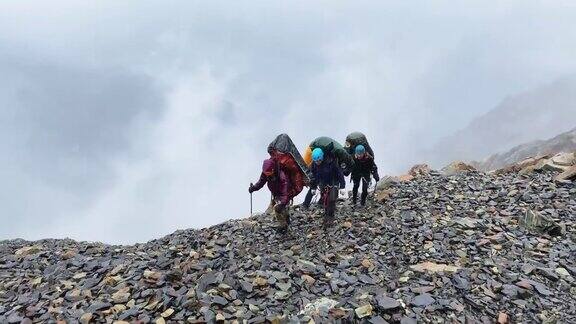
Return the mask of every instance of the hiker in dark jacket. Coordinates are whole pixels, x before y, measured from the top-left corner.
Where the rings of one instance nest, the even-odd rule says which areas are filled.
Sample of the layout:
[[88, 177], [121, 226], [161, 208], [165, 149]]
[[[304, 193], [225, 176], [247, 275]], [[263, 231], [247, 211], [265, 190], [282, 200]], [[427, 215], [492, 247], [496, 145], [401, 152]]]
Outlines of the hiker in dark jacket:
[[375, 181], [379, 181], [379, 177], [376, 165], [372, 156], [368, 153], [363, 145], [357, 145], [355, 149], [354, 159], [355, 163], [352, 169], [351, 178], [354, 183], [352, 193], [352, 204], [356, 206], [358, 190], [360, 185], [360, 181], [362, 181], [362, 191], [360, 203], [363, 207], [366, 202], [371, 175], [374, 177]]
[[312, 157], [313, 161], [311, 169], [314, 178], [311, 184], [311, 195], [315, 195], [315, 190], [319, 187], [321, 193], [321, 200], [325, 208], [324, 219], [324, 226], [330, 225], [334, 218], [334, 216], [339, 189], [344, 191], [345, 185], [345, 180], [342, 170], [337, 164], [336, 159], [330, 158], [325, 159], [322, 149], [317, 148], [312, 151]]
[[269, 189], [273, 196], [271, 204], [273, 204], [274, 212], [279, 225], [277, 229], [281, 233], [286, 233], [287, 231], [289, 220], [289, 203], [291, 198], [290, 195], [290, 181], [288, 176], [282, 170], [277, 167], [276, 162], [272, 159], [268, 159], [263, 162], [263, 168], [259, 181], [255, 184], [251, 184], [249, 188], [250, 193], [257, 191], [267, 184]]

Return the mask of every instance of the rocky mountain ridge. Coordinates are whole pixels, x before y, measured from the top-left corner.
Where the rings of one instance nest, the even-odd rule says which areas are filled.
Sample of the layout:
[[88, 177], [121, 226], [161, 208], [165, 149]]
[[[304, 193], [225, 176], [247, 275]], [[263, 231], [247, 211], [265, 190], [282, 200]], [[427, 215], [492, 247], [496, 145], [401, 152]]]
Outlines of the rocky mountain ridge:
[[485, 114], [472, 120], [469, 125], [440, 141], [431, 151], [427, 160], [434, 166], [441, 166], [455, 160], [471, 161], [473, 160], [480, 161], [485, 159], [496, 152], [505, 152], [518, 145], [531, 142], [536, 140], [550, 138], [560, 133], [574, 128], [574, 116], [576, 116], [576, 76], [572, 75], [507, 98]]
[[68, 240], [45, 240], [34, 242], [12, 240], [0, 242], [0, 323], [64, 322], [69, 323], [190, 323], [213, 322], [249, 323], [346, 322], [381, 323], [459, 323], [576, 322], [576, 187], [571, 177], [558, 180], [558, 171], [542, 168], [520, 174], [514, 170], [484, 174], [463, 163], [455, 163], [438, 172], [421, 165], [412, 169], [409, 175], [397, 178], [385, 178], [367, 208], [359, 209], [340, 201], [335, 225], [322, 231], [320, 208], [304, 211], [298, 206], [293, 209], [290, 235], [284, 236], [275, 233], [272, 217], [264, 214], [228, 222], [201, 230], [183, 230], [145, 244], [118, 246]]
[[547, 140], [538, 140], [517, 146], [506, 152], [494, 154], [482, 162], [477, 162], [476, 165], [480, 170], [487, 171], [495, 170], [508, 167], [530, 158], [534, 158], [538, 159], [543, 158], [550, 158], [555, 155], [561, 153], [567, 153], [576, 152], [576, 128], [561, 134]]

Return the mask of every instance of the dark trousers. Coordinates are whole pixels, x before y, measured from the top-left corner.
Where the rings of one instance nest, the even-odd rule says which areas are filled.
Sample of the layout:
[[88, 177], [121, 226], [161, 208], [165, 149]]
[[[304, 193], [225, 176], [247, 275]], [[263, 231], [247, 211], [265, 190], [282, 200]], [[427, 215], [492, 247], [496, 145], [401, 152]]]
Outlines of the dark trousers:
[[324, 215], [325, 219], [330, 219], [334, 218], [336, 208], [336, 204], [338, 197], [338, 187], [334, 186], [326, 186], [328, 187], [321, 188], [322, 196], [324, 207]]
[[[325, 215], [331, 217], [333, 216], [335, 211], [338, 194], [338, 186], [320, 186], [321, 197], [317, 204], [325, 206]], [[312, 192], [312, 188], [310, 188], [307, 193], [303, 205], [307, 209], [310, 205], [313, 197]], [[324, 201], [325, 197], [325, 190], [329, 189], [328, 195], [327, 197], [327, 201]]]
[[362, 183], [361, 204], [361, 206], [365, 204], [368, 193], [369, 179], [370, 175], [366, 176], [367, 175], [352, 175], [352, 179], [354, 184], [353, 186], [352, 195], [352, 200], [354, 204], [357, 202], [357, 197], [358, 191], [360, 184], [361, 181]]

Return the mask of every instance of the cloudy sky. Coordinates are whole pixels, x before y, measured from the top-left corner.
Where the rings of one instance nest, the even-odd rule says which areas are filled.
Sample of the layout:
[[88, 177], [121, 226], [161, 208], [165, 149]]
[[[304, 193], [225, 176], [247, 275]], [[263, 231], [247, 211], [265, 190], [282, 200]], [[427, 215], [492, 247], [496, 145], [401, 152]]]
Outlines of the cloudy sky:
[[[181, 228], [202, 227], [249, 215], [248, 183], [257, 179], [268, 143], [279, 133], [287, 132], [301, 148], [318, 136], [328, 135], [341, 140], [351, 131], [364, 130], [376, 149], [381, 173], [398, 174], [418, 160], [421, 151], [497, 105], [505, 97], [542, 84], [576, 71], [576, 4], [572, 1], [221, 1], [75, 1], [44, 1], [6, 0], [0, 2], [0, 194], [1, 214], [0, 239], [60, 237], [116, 243], [144, 242]], [[256, 209], [261, 210], [270, 195], [263, 190], [255, 194]]]

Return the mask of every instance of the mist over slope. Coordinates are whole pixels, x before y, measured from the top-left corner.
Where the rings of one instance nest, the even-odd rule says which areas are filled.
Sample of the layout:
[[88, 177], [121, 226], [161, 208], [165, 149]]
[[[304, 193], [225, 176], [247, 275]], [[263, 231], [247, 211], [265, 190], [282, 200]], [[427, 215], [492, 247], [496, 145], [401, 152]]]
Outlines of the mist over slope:
[[514, 96], [510, 96], [495, 108], [484, 115], [474, 119], [469, 125], [452, 135], [440, 141], [429, 154], [429, 160], [432, 165], [438, 167], [455, 160], [483, 160], [492, 155], [535, 140], [547, 139], [574, 128], [576, 112], [576, 75], [563, 78], [544, 86], [530, 90]]
[[[516, 0], [481, 3], [426, 1], [227, 1], [121, 1], [23, 0], [0, 2], [0, 174], [3, 223], [0, 227], [0, 238], [70, 238], [126, 244], [145, 241], [181, 228], [201, 228], [249, 213], [247, 185], [258, 176], [268, 143], [279, 133], [288, 133], [300, 149], [318, 136], [329, 136], [341, 142], [352, 130], [366, 133], [376, 151], [377, 162], [382, 173], [399, 174], [415, 163], [428, 162], [422, 151], [496, 105], [502, 98], [576, 71], [574, 26], [576, 7], [569, 1], [554, 2]], [[266, 209], [268, 195], [254, 195], [254, 210]]]

